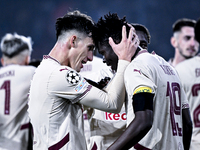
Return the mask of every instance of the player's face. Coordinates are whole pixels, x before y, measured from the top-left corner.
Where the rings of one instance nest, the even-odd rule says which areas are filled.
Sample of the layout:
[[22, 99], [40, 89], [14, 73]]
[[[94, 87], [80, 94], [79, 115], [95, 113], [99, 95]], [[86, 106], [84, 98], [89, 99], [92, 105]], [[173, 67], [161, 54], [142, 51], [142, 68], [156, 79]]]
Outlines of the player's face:
[[186, 58], [189, 58], [195, 56], [197, 54], [199, 47], [199, 43], [195, 40], [195, 36], [194, 29], [193, 27], [182, 27], [180, 34], [179, 32], [177, 38], [176, 37], [177, 42], [176, 47], [181, 55]]
[[140, 41], [140, 44], [139, 44], [142, 48], [147, 50], [148, 48], [148, 38], [146, 34], [144, 33], [146, 32], [140, 31], [136, 31], [136, 33]]
[[[103, 46], [99, 44], [99, 53], [103, 55], [103, 62], [107, 64], [107, 65], [112, 67], [110, 68], [115, 71], [117, 70], [118, 57], [117, 56], [114, 52], [111, 47]], [[136, 31], [136, 35], [137, 34], [140, 41], [140, 45], [143, 49], [147, 49], [148, 47], [147, 48], [148, 44], [148, 39], [146, 34], [142, 31]]]
[[103, 55], [103, 62], [107, 64], [107, 66], [111, 66], [111, 69], [116, 71], [117, 69], [118, 58], [116, 54], [114, 52], [111, 47], [103, 46], [99, 44], [99, 53]]
[[92, 38], [88, 37], [85, 38], [78, 41], [76, 46], [75, 47], [70, 53], [69, 58], [70, 56], [69, 61], [69, 66], [78, 72], [83, 68], [83, 63], [84, 65], [87, 61], [91, 61], [93, 60], [93, 56], [94, 44]]

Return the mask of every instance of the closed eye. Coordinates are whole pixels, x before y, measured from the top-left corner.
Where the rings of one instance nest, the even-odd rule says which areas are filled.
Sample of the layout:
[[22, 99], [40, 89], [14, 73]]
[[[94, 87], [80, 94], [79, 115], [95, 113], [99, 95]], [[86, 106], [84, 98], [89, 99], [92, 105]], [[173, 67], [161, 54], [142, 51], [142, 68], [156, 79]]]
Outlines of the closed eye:
[[95, 46], [93, 45], [89, 45], [88, 48], [89, 51], [94, 51], [95, 50]]

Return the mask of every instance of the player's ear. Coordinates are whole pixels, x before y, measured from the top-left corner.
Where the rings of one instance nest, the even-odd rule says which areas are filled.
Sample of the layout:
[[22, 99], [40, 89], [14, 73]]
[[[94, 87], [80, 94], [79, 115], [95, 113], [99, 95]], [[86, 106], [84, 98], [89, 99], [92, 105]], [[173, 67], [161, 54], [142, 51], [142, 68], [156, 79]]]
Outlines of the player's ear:
[[70, 47], [75, 47], [77, 43], [77, 36], [74, 35], [70, 37]]
[[171, 37], [171, 40], [170, 41], [172, 46], [175, 48], [177, 44], [177, 39], [176, 41], [175, 37]]
[[5, 59], [1, 58], [1, 63], [3, 67], [4, 65], [4, 60]]
[[30, 56], [26, 56], [25, 61], [25, 65], [28, 65], [30, 61]]

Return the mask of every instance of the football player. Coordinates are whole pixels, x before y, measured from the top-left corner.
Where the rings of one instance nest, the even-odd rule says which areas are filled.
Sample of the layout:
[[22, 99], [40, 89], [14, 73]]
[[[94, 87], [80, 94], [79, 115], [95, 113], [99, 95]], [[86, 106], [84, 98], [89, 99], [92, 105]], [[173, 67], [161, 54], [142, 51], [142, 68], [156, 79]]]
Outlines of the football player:
[[[200, 59], [200, 55], [198, 55], [194, 57], [185, 61], [180, 63], [175, 67], [178, 72], [185, 91], [189, 102], [190, 108], [190, 112], [192, 117], [193, 125], [193, 130], [191, 142], [190, 150], [198, 150], [200, 147], [200, 91], [199, 93], [200, 87], [200, 65], [199, 67]], [[195, 36], [197, 41], [200, 42], [200, 20], [198, 20], [195, 27]]]
[[182, 18], [180, 19], [179, 19], [174, 23], [172, 27], [173, 29], [173, 35], [171, 38], [171, 45], [174, 47], [175, 51], [174, 58], [170, 58], [169, 63], [173, 66], [175, 67], [177, 64], [187, 59], [194, 57], [197, 53], [199, 48], [199, 44], [195, 39], [194, 26], [195, 28], [196, 21], [191, 19], [186, 18]]
[[[112, 113], [106, 112], [96, 109], [91, 109], [91, 107], [88, 111], [88, 115], [85, 118], [85, 129], [87, 133], [86, 135], [89, 139], [89, 149], [91, 149], [95, 147], [100, 150], [103, 150], [108, 148], [125, 130], [126, 126], [126, 116], [125, 105], [123, 104], [121, 111], [118, 113]], [[116, 71], [117, 62], [118, 60], [116, 54], [115, 56], [112, 50], [108, 55], [111, 54], [110, 58], [112, 58], [112, 63], [109, 63], [104, 57], [103, 62], [111, 66], [109, 66], [105, 67], [102, 69], [98, 67], [99, 71], [98, 72], [92, 71], [86, 73], [88, 74], [84, 74], [84, 77], [88, 78], [96, 82], [97, 82], [98, 86], [96, 87], [102, 88], [106, 86], [109, 82], [109, 81], [114, 75]], [[134, 27], [140, 41], [140, 47], [144, 49], [148, 49], [148, 44], [150, 44], [150, 34], [147, 28], [144, 26], [140, 24], [130, 24]], [[102, 62], [99, 62], [98, 66], [100, 66]], [[89, 126], [87, 120], [87, 119], [89, 119]]]
[[28, 107], [27, 102], [28, 104], [28, 94], [31, 80], [35, 71], [35, 67], [27, 65], [29, 64], [32, 48], [32, 42], [31, 37], [26, 37], [22, 35], [18, 35], [17, 33], [13, 34], [8, 33], [1, 39], [1, 49], [2, 55], [1, 62], [3, 67], [0, 68], [0, 128], [0, 149], [13, 150], [13, 149], [18, 150], [31, 150], [32, 146], [31, 127], [27, 111]]
[[[107, 150], [115, 150], [128, 149], [132, 147], [136, 149], [189, 149], [192, 129], [192, 124], [189, 111], [189, 106], [178, 75], [173, 67], [161, 57], [154, 53], [150, 53], [145, 49], [138, 49], [133, 59], [126, 69], [124, 76], [125, 84], [128, 100], [126, 104], [127, 124], [127, 128], [123, 133]], [[96, 29], [93, 33], [94, 38], [97, 42], [99, 52], [105, 56], [106, 61], [112, 62], [113, 58], [108, 55], [112, 50], [106, 37], [112, 37], [115, 43], [121, 42], [120, 29], [125, 24], [125, 18], [120, 19], [117, 14], [113, 13], [114, 14], [109, 13], [100, 18], [97, 23]]]

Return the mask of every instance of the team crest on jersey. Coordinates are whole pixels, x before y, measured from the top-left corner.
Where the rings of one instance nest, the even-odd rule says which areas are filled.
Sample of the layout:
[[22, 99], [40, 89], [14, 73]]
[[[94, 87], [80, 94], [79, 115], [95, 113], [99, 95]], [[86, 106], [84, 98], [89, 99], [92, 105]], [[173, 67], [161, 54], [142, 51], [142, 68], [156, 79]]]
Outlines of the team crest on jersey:
[[80, 75], [76, 72], [74, 71], [68, 71], [66, 77], [67, 80], [69, 84], [74, 85], [78, 84], [81, 79]]

